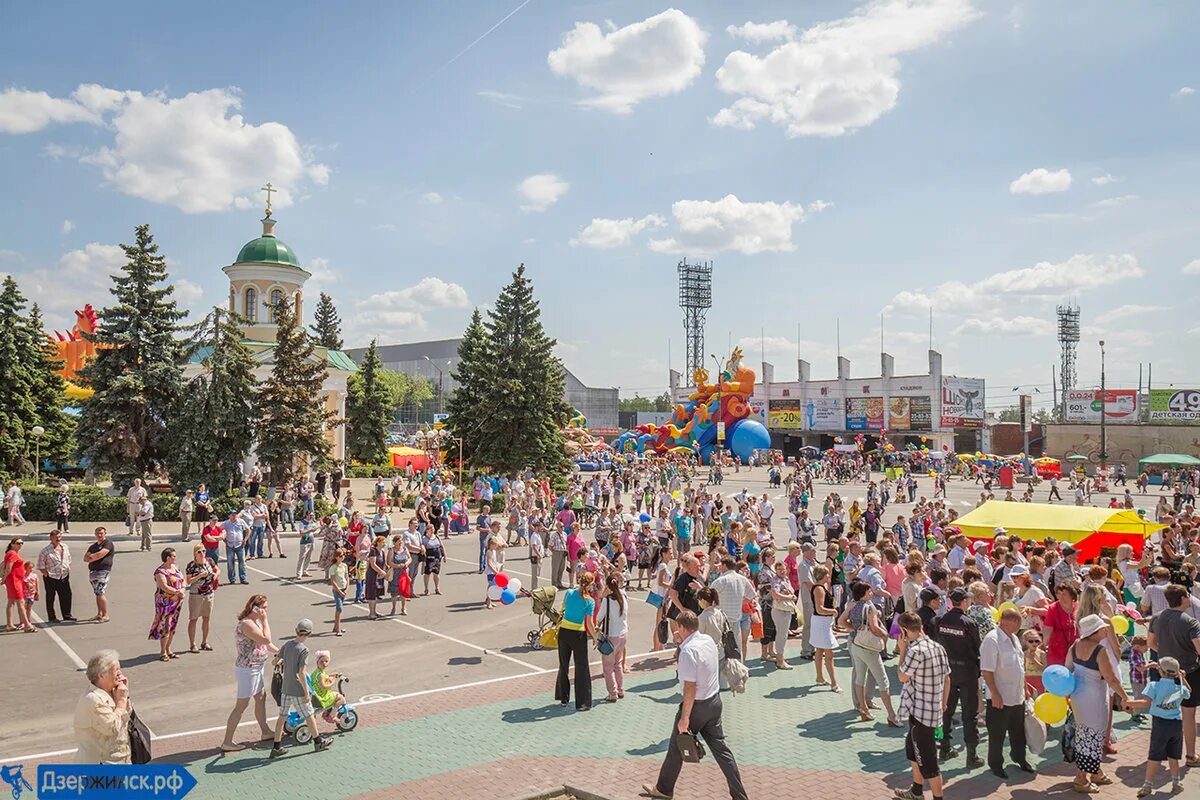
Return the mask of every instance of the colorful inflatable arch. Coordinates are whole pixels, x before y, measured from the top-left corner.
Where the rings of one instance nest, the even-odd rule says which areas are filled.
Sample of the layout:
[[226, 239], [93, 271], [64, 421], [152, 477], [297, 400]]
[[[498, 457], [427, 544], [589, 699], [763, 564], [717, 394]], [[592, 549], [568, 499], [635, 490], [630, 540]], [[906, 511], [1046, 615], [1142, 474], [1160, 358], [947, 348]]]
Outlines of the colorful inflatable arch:
[[723, 447], [745, 463], [749, 461], [754, 450], [770, 448], [770, 436], [765, 426], [751, 418], [749, 399], [753, 394], [756, 372], [742, 364], [743, 352], [736, 347], [715, 383], [708, 383], [710, 375], [702, 368], [693, 375], [697, 385], [688, 400], [675, 406], [671, 422], [665, 425], [641, 425], [620, 435], [612, 444], [617, 452], [661, 455], [684, 448], [707, 463], [718, 445], [718, 421], [724, 423], [725, 433]]

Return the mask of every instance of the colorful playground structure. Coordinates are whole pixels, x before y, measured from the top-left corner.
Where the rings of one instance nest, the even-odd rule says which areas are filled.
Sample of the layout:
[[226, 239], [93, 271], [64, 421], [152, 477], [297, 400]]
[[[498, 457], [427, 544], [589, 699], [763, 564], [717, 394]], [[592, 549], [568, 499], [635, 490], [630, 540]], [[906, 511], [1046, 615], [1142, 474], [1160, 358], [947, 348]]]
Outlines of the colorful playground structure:
[[74, 327], [65, 334], [56, 330], [51, 336], [48, 332], [47, 337], [57, 349], [57, 359], [63, 362], [59, 372], [66, 382], [65, 394], [68, 401], [77, 401], [86, 399], [93, 394], [93, 390], [80, 386], [74, 382], [78, 372], [95, 354], [96, 348], [94, 343], [83, 338], [83, 333], [94, 334], [97, 329], [97, 315], [91, 304], [85, 304], [83, 309], [75, 311], [77, 321]]
[[[749, 399], [753, 395], [756, 373], [742, 364], [743, 354], [740, 348], [735, 348], [715, 383], [708, 383], [710, 376], [705, 369], [698, 369], [694, 376], [697, 385], [688, 400], [675, 406], [672, 421], [665, 425], [643, 424], [618, 436], [611, 445], [618, 453], [648, 455], [684, 454], [698, 456], [703, 463], [708, 463], [717, 447], [727, 450], [744, 463], [749, 462], [754, 451], [770, 448], [770, 434], [764, 425], [748, 417], [752, 414]], [[722, 427], [724, 436], [718, 436]]]

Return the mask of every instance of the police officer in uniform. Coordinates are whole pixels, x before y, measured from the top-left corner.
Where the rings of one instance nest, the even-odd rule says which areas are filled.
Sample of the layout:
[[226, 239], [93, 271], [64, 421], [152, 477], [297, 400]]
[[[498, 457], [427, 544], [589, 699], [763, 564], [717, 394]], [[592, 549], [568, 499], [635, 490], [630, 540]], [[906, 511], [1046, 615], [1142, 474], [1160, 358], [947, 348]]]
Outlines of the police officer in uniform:
[[951, 742], [954, 712], [960, 701], [962, 706], [965, 744], [967, 749], [967, 768], [981, 767], [984, 762], [976, 755], [979, 739], [977, 721], [979, 702], [980, 659], [981, 638], [977, 623], [965, 614], [969, 604], [969, 596], [963, 588], [956, 588], [949, 593], [948, 599], [951, 607], [936, 623], [935, 639], [946, 650], [950, 666], [950, 691], [943, 724], [944, 734], [939, 750], [939, 758], [944, 761], [955, 756], [957, 752]]

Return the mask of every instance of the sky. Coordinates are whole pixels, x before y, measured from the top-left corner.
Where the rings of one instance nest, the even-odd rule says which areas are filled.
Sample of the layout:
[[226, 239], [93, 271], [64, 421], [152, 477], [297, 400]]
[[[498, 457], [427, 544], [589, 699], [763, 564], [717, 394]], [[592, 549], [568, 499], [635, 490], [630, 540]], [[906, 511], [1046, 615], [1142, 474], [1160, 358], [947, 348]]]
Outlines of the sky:
[[277, 233], [314, 275], [305, 292], [328, 291], [346, 320], [347, 346], [457, 337], [475, 306], [486, 307], [523, 261], [541, 301], [544, 323], [569, 368], [590, 386], [619, 386], [623, 396], [658, 394], [685, 358], [675, 265], [684, 257], [715, 264], [706, 350], [724, 360], [733, 344], [775, 365], [777, 381], [795, 379], [797, 355], [812, 363], [812, 378], [835, 377], [838, 341], [856, 376], [878, 375], [880, 345], [895, 357], [897, 374], [925, 372], [931, 333], [947, 374], [987, 378], [989, 408], [1005, 407], [1026, 391], [1044, 408], [1058, 357], [1053, 309], [1072, 299], [1082, 310], [1079, 386], [1099, 385], [1099, 339], [1106, 339], [1108, 386], [1137, 386], [1140, 365], [1153, 364], [1154, 385], [1200, 385], [1200, 196], [1200, 62], [1194, 57], [1200, 5], [1182, 0], [1142, 5], [1014, 0], [889, 0], [853, 2], [470, 0], [447, 2], [402, 2], [250, 4], [5, 4], [0, 11], [0, 270], [14, 275], [56, 328], [70, 327], [75, 307], [106, 304], [109, 278], [137, 224], [148, 222], [169, 263], [179, 301], [195, 315], [228, 297], [223, 268], [260, 229], [264, 182], [276, 186]]

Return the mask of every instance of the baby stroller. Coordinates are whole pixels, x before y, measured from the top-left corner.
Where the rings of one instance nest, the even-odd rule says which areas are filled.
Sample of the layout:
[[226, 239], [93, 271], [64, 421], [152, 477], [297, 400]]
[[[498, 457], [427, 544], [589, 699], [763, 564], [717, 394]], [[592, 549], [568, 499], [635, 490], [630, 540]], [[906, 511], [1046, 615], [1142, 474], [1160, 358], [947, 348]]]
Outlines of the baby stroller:
[[527, 639], [531, 648], [535, 650], [539, 650], [546, 646], [551, 646], [546, 641], [551, 633], [556, 634], [557, 627], [561, 621], [561, 613], [554, 607], [557, 591], [553, 585], [539, 588], [530, 592], [532, 603], [532, 611], [538, 616], [538, 628], [527, 633]]

